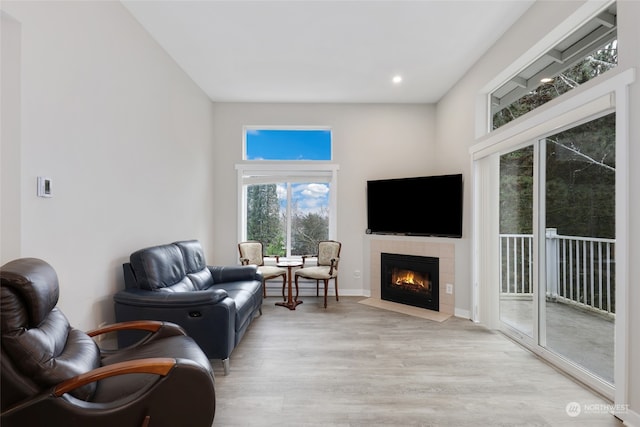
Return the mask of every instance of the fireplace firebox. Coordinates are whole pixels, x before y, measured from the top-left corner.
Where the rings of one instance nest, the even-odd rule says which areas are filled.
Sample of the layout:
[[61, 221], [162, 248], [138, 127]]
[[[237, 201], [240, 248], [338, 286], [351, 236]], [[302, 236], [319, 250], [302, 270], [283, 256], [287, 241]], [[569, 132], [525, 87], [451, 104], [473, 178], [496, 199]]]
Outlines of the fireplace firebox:
[[381, 253], [381, 299], [398, 303], [439, 311], [439, 258], [399, 254]]

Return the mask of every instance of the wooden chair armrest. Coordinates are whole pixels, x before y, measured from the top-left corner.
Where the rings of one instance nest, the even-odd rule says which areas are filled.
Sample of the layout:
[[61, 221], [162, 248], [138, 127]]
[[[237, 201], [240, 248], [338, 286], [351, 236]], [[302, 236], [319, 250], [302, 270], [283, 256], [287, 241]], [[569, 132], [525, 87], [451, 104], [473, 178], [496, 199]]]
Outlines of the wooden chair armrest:
[[114, 376], [119, 375], [135, 373], [142, 373], [166, 376], [175, 365], [177, 363], [175, 359], [171, 358], [147, 358], [136, 360], [116, 363], [112, 365], [104, 366], [66, 380], [60, 383], [55, 387], [53, 392], [54, 396], [58, 397], [72, 390], [90, 383]]
[[91, 337], [107, 333], [126, 330], [143, 330], [151, 332], [157, 332], [164, 324], [164, 322], [152, 320], [137, 320], [133, 321], [121, 322], [104, 326], [87, 332], [87, 334]]
[[304, 269], [305, 263], [307, 258], [316, 258], [319, 256], [316, 254], [306, 254], [301, 256], [302, 260], [302, 266]]
[[332, 275], [333, 275], [335, 268], [337, 271], [337, 267], [339, 259], [340, 258], [332, 258], [330, 261], [330, 269], [329, 274]]

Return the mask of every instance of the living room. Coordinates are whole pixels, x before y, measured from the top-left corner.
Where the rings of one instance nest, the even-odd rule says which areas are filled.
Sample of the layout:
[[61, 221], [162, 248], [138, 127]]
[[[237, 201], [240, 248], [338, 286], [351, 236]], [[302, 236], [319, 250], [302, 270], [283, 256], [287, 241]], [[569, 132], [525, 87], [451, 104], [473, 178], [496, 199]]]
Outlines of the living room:
[[[461, 173], [465, 176], [463, 236], [456, 240], [455, 316], [474, 320], [474, 312], [489, 296], [476, 294], [474, 227], [483, 227], [474, 215], [474, 172], [471, 148], [483, 142], [477, 112], [484, 102], [483, 93], [531, 48], [588, 8], [595, 10], [607, 2], [536, 2], [437, 103], [350, 103], [213, 102], [119, 2], [2, 2], [2, 235], [0, 251], [1, 264], [18, 257], [40, 257], [54, 265], [61, 282], [60, 306], [76, 327], [87, 330], [114, 321], [113, 294], [123, 288], [122, 265], [132, 252], [142, 247], [193, 238], [202, 241], [209, 264], [238, 264], [237, 165], [242, 163], [242, 128], [247, 125], [328, 126], [332, 129], [334, 162], [339, 165], [337, 237], [342, 243], [340, 287], [343, 296], [369, 296], [366, 224], [366, 181], [370, 179]], [[617, 319], [627, 326], [618, 335], [625, 358], [616, 361], [617, 377], [627, 385], [615, 391], [615, 403], [628, 404], [627, 423], [640, 426], [640, 355], [638, 289], [629, 284], [622, 300], [627, 302]], [[639, 2], [622, 0], [618, 2], [619, 74], [640, 67]], [[626, 189], [626, 252], [618, 264], [618, 280], [628, 281], [639, 274], [640, 232], [636, 219], [640, 210], [640, 194]], [[640, 122], [631, 120], [624, 131], [628, 139], [628, 165], [640, 159]], [[629, 86], [628, 117], [638, 117], [640, 90], [637, 81]], [[53, 198], [36, 198], [37, 176], [50, 177]], [[640, 182], [638, 168], [628, 167], [627, 183]]]

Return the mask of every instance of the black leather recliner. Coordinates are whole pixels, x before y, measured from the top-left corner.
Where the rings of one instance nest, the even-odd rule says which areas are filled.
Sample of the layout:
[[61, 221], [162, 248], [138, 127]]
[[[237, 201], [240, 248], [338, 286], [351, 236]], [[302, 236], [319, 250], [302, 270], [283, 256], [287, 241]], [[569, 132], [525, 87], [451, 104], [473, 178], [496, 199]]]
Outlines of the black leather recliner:
[[[164, 322], [145, 321], [116, 324], [86, 333], [72, 327], [62, 312], [56, 307], [59, 295], [58, 278], [53, 268], [42, 259], [22, 258], [7, 263], [0, 269], [1, 291], [0, 307], [1, 329], [0, 388], [1, 404], [0, 423], [3, 427], [20, 426], [64, 426], [121, 427], [136, 426], [171, 427], [178, 426], [211, 427], [215, 412], [214, 375], [207, 357], [193, 340], [177, 325]], [[146, 337], [129, 347], [117, 350], [101, 350], [92, 337], [137, 327], [148, 332]]]
[[[130, 255], [130, 262], [123, 264], [125, 288], [114, 295], [116, 321], [120, 322], [142, 319], [164, 320], [179, 324], [200, 346], [209, 359], [222, 359], [225, 374], [229, 373], [229, 358], [233, 350], [238, 344], [252, 321], [261, 311], [263, 299], [262, 290], [262, 276], [255, 266], [207, 266], [200, 242], [196, 240], [187, 240], [140, 249]], [[119, 334], [119, 345], [128, 345], [138, 337], [131, 334]]]

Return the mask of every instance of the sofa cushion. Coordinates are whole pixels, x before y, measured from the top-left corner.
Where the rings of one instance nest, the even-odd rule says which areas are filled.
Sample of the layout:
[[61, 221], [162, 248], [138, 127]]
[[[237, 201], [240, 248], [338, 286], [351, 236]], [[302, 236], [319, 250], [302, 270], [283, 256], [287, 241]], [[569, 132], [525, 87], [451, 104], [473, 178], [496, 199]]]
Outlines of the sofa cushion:
[[[260, 282], [230, 282], [225, 283], [220, 285], [235, 302], [236, 308], [236, 320], [235, 328], [237, 332], [244, 328], [246, 323], [250, 321], [255, 308], [260, 306], [260, 302], [262, 299], [262, 288]], [[256, 287], [256, 283], [260, 285]], [[215, 284], [213, 288], [217, 287]]]
[[196, 289], [201, 290], [207, 288], [213, 284], [213, 279], [210, 271], [207, 267], [201, 243], [197, 240], [190, 240], [186, 241], [181, 241], [172, 243], [179, 248], [183, 256], [186, 274], [193, 283]]
[[194, 273], [188, 273], [187, 277], [193, 284], [195, 290], [203, 290], [209, 288], [213, 283], [213, 279], [210, 270], [206, 268], [202, 270]]
[[162, 292], [170, 292], [174, 293], [187, 292], [191, 292], [199, 290], [192, 280], [188, 277], [184, 277], [181, 281], [173, 285], [160, 288], [156, 289], [157, 291]]
[[[130, 260], [138, 285], [141, 289], [152, 290], [157, 290], [175, 285], [183, 280], [186, 275], [186, 271], [182, 253], [177, 246], [169, 244], [156, 246], [140, 250], [131, 254]], [[185, 283], [180, 287], [188, 288], [189, 283]]]
[[195, 240], [189, 240], [187, 241], [181, 241], [173, 243], [180, 251], [184, 260], [186, 273], [192, 273], [200, 271], [206, 267], [206, 264], [202, 247], [199, 241]]

